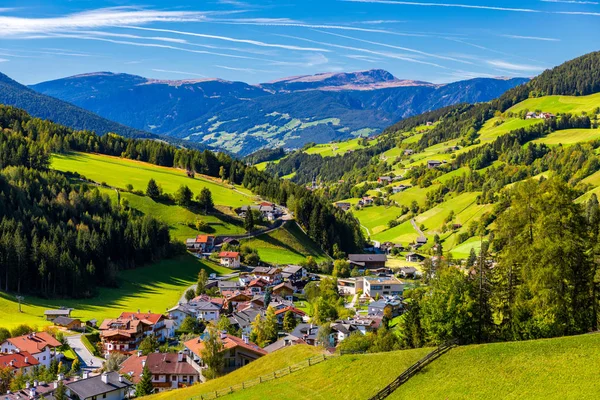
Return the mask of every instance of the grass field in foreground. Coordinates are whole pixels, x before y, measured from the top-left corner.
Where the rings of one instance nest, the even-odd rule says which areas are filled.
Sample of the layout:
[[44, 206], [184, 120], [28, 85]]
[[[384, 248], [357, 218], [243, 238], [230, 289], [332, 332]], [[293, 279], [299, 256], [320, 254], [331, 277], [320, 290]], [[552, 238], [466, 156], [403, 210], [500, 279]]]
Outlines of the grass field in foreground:
[[239, 384], [244, 381], [255, 379], [259, 377], [301, 362], [309, 358], [322, 354], [322, 348], [305, 345], [295, 345], [297, 346], [288, 347], [265, 356], [253, 362], [249, 365], [224, 376], [203, 384], [198, 384], [188, 388], [164, 392], [153, 396], [147, 397], [148, 400], [158, 400], [162, 399], [175, 400], [187, 400], [194, 396], [212, 392], [223, 389], [233, 385]]
[[197, 281], [197, 275], [201, 268], [205, 268], [208, 273], [227, 274], [233, 271], [210, 262], [201, 261], [190, 255], [184, 255], [177, 258], [165, 260], [148, 266], [119, 272], [119, 288], [98, 288], [98, 296], [88, 299], [44, 299], [26, 295], [22, 309], [23, 313], [18, 313], [18, 304], [13, 296], [0, 291], [0, 327], [10, 328], [23, 323], [41, 327], [49, 324], [43, 317], [44, 310], [61, 306], [75, 308], [71, 316], [85, 320], [93, 318], [100, 320], [118, 316], [122, 311], [151, 310], [155, 312], [164, 312], [166, 308], [176, 305], [185, 290]]
[[[199, 219], [208, 223], [210, 227], [210, 231], [205, 233], [220, 235], [233, 235], [246, 233], [242, 221], [234, 221], [226, 216], [217, 214], [206, 215], [198, 213], [186, 208], [173, 204], [167, 204], [156, 201], [147, 196], [141, 196], [133, 193], [125, 192], [120, 192], [121, 198], [128, 199], [130, 207], [146, 215], [150, 215], [158, 218], [169, 225], [171, 237], [179, 241], [185, 241], [185, 239], [194, 237], [201, 233], [193, 227], [194, 222]], [[111, 189], [102, 188], [102, 192], [107, 193], [115, 202], [117, 196], [115, 191]]]
[[214, 180], [198, 175], [193, 179], [188, 178], [184, 171], [173, 168], [162, 167], [151, 164], [97, 154], [77, 153], [68, 154], [53, 154], [51, 164], [51, 168], [61, 171], [77, 172], [82, 175], [97, 182], [105, 182], [113, 187], [125, 188], [127, 184], [131, 184], [137, 190], [145, 191], [149, 180], [153, 177], [166, 193], [173, 193], [182, 185], [187, 185], [195, 195], [199, 194], [202, 188], [206, 187], [210, 189], [215, 204], [234, 207], [238, 207], [251, 203], [253, 197], [250, 192], [240, 187], [235, 188], [245, 193], [245, 194], [232, 190], [229, 186], [221, 184], [218, 180]]
[[388, 384], [401, 373], [432, 349], [409, 350], [375, 354], [353, 355], [346, 355], [334, 358], [282, 378], [266, 383], [223, 397], [227, 400], [241, 399], [248, 400], [278, 399], [339, 400], [368, 399]]
[[254, 238], [242, 241], [241, 244], [245, 244], [257, 250], [261, 260], [274, 264], [296, 264], [306, 259], [306, 257], [311, 256], [318, 262], [327, 259], [326, 254], [311, 240], [300, 230], [296, 223], [291, 221], [281, 228], [269, 233], [258, 236]]
[[466, 346], [453, 349], [412, 378], [389, 397], [390, 400], [421, 399], [589, 399], [597, 399], [600, 395], [600, 382], [597, 378], [597, 372], [600, 368], [600, 335], [596, 334], [541, 340]]

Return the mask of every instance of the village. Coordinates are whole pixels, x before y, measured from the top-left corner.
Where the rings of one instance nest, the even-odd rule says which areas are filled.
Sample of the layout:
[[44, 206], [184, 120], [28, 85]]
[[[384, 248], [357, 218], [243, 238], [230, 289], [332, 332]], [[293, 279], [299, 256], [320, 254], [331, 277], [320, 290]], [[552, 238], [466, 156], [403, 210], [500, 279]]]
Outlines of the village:
[[[200, 384], [208, 379], [205, 350], [209, 327], [217, 328], [224, 367], [221, 373], [228, 373], [272, 352], [298, 344], [322, 347], [334, 354], [337, 346], [352, 334], [373, 332], [402, 314], [404, 307], [403, 293], [408, 281], [419, 281], [422, 273], [414, 265], [425, 260], [420, 254], [409, 252], [405, 258], [408, 266], [393, 270], [387, 266], [388, 256], [398, 250], [407, 250], [403, 246], [387, 243], [367, 248], [364, 254], [350, 254], [338, 262], [353, 273], [338, 274], [337, 279], [311, 265], [271, 265], [264, 263], [254, 267], [244, 264], [238, 238], [201, 234], [186, 241], [187, 251], [206, 262], [221, 265], [235, 272], [226, 275], [208, 274], [204, 270], [200, 271], [198, 284], [188, 289], [177, 304], [165, 304], [165, 310], [131, 310], [114, 314], [113, 318], [102, 320], [77, 318], [77, 310], [66, 308], [45, 310], [44, 317], [51, 325], [45, 330], [8, 338], [0, 344], [0, 368], [8, 369], [13, 383], [3, 398], [7, 400], [49, 398], [58, 390], [68, 399], [121, 399], [135, 397], [146, 372], [152, 393]], [[311, 315], [307, 292], [318, 290], [321, 285], [334, 285], [336, 298], [342, 302], [343, 317], [324, 322]], [[264, 219], [276, 225], [287, 215], [286, 210], [272, 203], [263, 202], [256, 205], [245, 206], [237, 210], [242, 218], [246, 212], [260, 212]], [[258, 324], [273, 324], [275, 335], [266, 341], [257, 337]], [[427, 239], [412, 247], [418, 249]]]

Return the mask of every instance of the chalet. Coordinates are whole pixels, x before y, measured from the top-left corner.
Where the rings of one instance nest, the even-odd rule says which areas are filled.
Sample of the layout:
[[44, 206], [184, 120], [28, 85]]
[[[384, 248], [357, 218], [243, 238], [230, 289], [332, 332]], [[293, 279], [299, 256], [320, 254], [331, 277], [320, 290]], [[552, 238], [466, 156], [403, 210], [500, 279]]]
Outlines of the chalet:
[[318, 340], [318, 336], [319, 326], [311, 324], [303, 323], [297, 325], [290, 335], [296, 338], [301, 339], [307, 344], [312, 346], [316, 346], [319, 344]]
[[[226, 333], [221, 333], [222, 351], [224, 362], [224, 371], [229, 372], [238, 369], [267, 354], [268, 353], [255, 344], [249, 341], [248, 337], [244, 334], [242, 339]], [[204, 348], [204, 343], [201, 337], [184, 342], [184, 346], [190, 353], [190, 363], [200, 370], [200, 379], [203, 380], [202, 371], [206, 366], [202, 358], [202, 351]]]
[[238, 281], [217, 281], [217, 286], [222, 295], [224, 291], [238, 291], [243, 289], [243, 288], [242, 284]]
[[329, 338], [330, 343], [328, 344], [332, 347], [335, 347], [341, 342], [347, 338], [353, 333], [359, 331], [354, 325], [343, 322], [335, 322], [330, 325], [331, 331]]
[[58, 317], [62, 316], [65, 317], [70, 317], [70, 315], [72, 311], [72, 309], [68, 308], [62, 308], [60, 309], [48, 310], [44, 311], [44, 317], [45, 315], [47, 321], [52, 321]]
[[420, 262], [424, 261], [425, 257], [417, 253], [411, 252], [407, 254], [405, 258], [407, 262]]
[[551, 119], [555, 118], [555, 115], [550, 113], [544, 112], [542, 112], [539, 116], [540, 119]]
[[292, 281], [302, 280], [301, 279], [307, 276], [307, 271], [304, 267], [296, 265], [288, 265], [281, 270], [282, 278]]
[[8, 354], [0, 355], [0, 370], [7, 368], [15, 375], [20, 372], [23, 374], [27, 374], [33, 371], [35, 367], [41, 363], [37, 359], [28, 352], [24, 351], [22, 352], [15, 352]]
[[400, 314], [402, 309], [402, 301], [401, 297], [397, 296], [385, 296], [378, 300], [373, 302], [369, 303], [368, 308], [368, 316], [371, 317], [383, 316], [386, 308], [390, 309], [392, 316], [396, 316]]
[[404, 288], [404, 283], [398, 279], [394, 277], [378, 278], [364, 277], [364, 294], [371, 298], [397, 295], [402, 296]]
[[428, 160], [427, 163], [427, 168], [432, 169], [439, 167], [441, 164], [442, 166], [442, 162], [437, 160]]
[[234, 269], [240, 268], [240, 253], [238, 252], [222, 251], [224, 252], [220, 252], [218, 256], [220, 260], [220, 264], [229, 268], [236, 268]]
[[262, 294], [263, 294], [266, 289], [269, 286], [269, 282], [262, 278], [257, 278], [253, 280], [247, 285], [247, 291], [249, 291], [251, 295]]
[[258, 314], [259, 315], [264, 316], [264, 309], [259, 309], [250, 307], [244, 310], [234, 312], [229, 318], [230, 323], [235, 329], [240, 331], [244, 334], [249, 335], [252, 330], [252, 324]]
[[168, 310], [169, 318], [173, 320], [175, 324], [175, 328], [178, 328], [181, 324], [188, 316], [200, 321], [215, 321], [219, 319], [222, 306], [221, 305], [206, 301], [191, 301], [184, 304], [180, 304]]
[[60, 316], [55, 319], [54, 318], [53, 325], [63, 327], [69, 330], [73, 330], [75, 331], [82, 330], [84, 325], [82, 324], [81, 320], [67, 317]]
[[225, 291], [221, 293], [224, 296], [225, 300], [224, 304], [224, 308], [228, 309], [231, 306], [233, 308], [237, 307], [238, 304], [246, 302], [251, 300], [252, 296], [245, 292], [238, 291], [234, 291], [228, 292]]
[[139, 383], [144, 367], [147, 367], [152, 375], [152, 385], [156, 392], [190, 386], [200, 381], [200, 373], [188, 361], [189, 357], [181, 351], [178, 353], [151, 353], [146, 356], [142, 356], [140, 352], [127, 358], [121, 365], [119, 372], [130, 377], [133, 383]]
[[44, 365], [45, 367], [49, 367], [52, 360], [56, 355], [56, 349], [61, 346], [60, 342], [47, 332], [36, 332], [25, 335], [7, 339], [0, 344], [0, 353], [28, 353], [36, 359], [40, 365]]
[[272, 293], [279, 296], [287, 300], [293, 300], [294, 288], [289, 282], [284, 282], [277, 285], [272, 289]]
[[72, 399], [76, 398], [82, 400], [95, 400], [99, 399], [118, 400], [129, 398], [129, 392], [133, 385], [130, 381], [122, 376], [117, 372], [106, 372], [92, 377], [88, 377], [80, 380], [75, 380], [65, 385], [67, 397]]
[[291, 346], [301, 344], [307, 344], [304, 340], [296, 337], [291, 334], [287, 334], [286, 336], [282, 337], [275, 342], [263, 348], [267, 353], [271, 353], [280, 349]]
[[422, 276], [421, 272], [417, 269], [414, 267], [403, 267], [399, 268], [399, 275], [405, 278], [412, 279], [416, 279]]
[[99, 328], [100, 332], [100, 337], [105, 357], [114, 352], [125, 353], [135, 350], [142, 340], [144, 336], [144, 332], [149, 326], [139, 319], [108, 319], [103, 321]]
[[359, 315], [352, 318], [350, 316], [348, 319], [335, 321], [337, 323], [342, 323], [350, 325], [354, 327], [359, 331], [364, 334], [375, 331], [381, 326], [382, 318], [378, 316], [361, 316]]
[[391, 183], [392, 182], [392, 178], [389, 176], [382, 176], [378, 178], [377, 182], [378, 184], [382, 184], [386, 185]]
[[362, 204], [365, 206], [369, 206], [373, 204], [374, 202], [373, 198], [369, 196], [364, 196], [366, 197], [362, 197]]
[[532, 111], [528, 112], [527, 113], [525, 118], [528, 119], [536, 119], [538, 118], [538, 114], [535, 112], [530, 112]]
[[133, 319], [142, 320], [147, 327], [144, 331], [145, 335], [153, 335], [158, 338], [159, 341], [163, 340], [166, 338], [164, 330], [165, 317], [163, 314], [153, 313], [149, 310], [148, 313], [143, 313], [139, 310], [136, 312], [122, 312], [118, 319], [122, 319], [120, 320]]
[[261, 278], [265, 280], [271, 284], [277, 284], [281, 282], [283, 278], [282, 275], [282, 271], [280, 268], [268, 267], [257, 267], [253, 269], [252, 274], [257, 278]]
[[412, 149], [405, 149], [404, 151], [404, 155], [407, 156], [413, 155], [414, 154], [414, 150]]
[[211, 252], [215, 246], [215, 236], [211, 235], [199, 235], [195, 238], [187, 239], [186, 244], [187, 249], [194, 252], [205, 253]]
[[282, 326], [285, 315], [285, 314], [289, 312], [296, 320], [299, 323], [303, 322], [306, 315], [304, 312], [294, 307], [293, 307], [287, 306], [289, 307], [282, 308], [276, 311], [275, 312], [279, 325]]
[[426, 124], [426, 126], [433, 126], [433, 122], [431, 121], [427, 121]]
[[347, 202], [338, 202], [334, 204], [336, 205], [335, 206], [340, 209], [344, 211], [347, 211], [351, 209], [351, 204]]
[[383, 267], [386, 265], [387, 257], [385, 254], [349, 254], [348, 259], [351, 264], [368, 269]]

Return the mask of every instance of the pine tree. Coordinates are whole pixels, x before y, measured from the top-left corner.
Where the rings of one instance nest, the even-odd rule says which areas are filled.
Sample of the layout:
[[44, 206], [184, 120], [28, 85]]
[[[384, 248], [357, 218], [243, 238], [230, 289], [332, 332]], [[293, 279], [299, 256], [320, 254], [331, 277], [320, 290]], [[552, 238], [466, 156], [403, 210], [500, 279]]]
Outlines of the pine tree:
[[59, 400], [68, 400], [68, 398], [66, 394], [66, 388], [62, 381], [60, 382], [59, 382], [57, 387], [54, 391], [53, 394], [54, 399]]
[[291, 311], [287, 311], [284, 315], [283, 323], [283, 327], [284, 331], [288, 332], [292, 332], [296, 326], [297, 325], [297, 321], [294, 315]]
[[205, 269], [201, 269], [198, 275], [198, 279], [196, 289], [196, 296], [198, 296], [206, 293], [206, 285], [208, 282], [208, 275]]
[[153, 393], [152, 376], [148, 367], [144, 366], [140, 380], [136, 386], [135, 394], [137, 398], [138, 397], [149, 395]]
[[253, 213], [252, 211], [249, 207], [245, 215], [244, 224], [244, 228], [249, 232], [253, 230], [255, 225], [254, 220]]
[[197, 197], [198, 205], [199, 203], [200, 208], [204, 209], [205, 214], [206, 213], [214, 208], [214, 204], [211, 191], [207, 188], [206, 187], [201, 190], [201, 191]]
[[146, 191], [146, 195], [154, 199], [154, 198], [158, 198], [160, 195], [160, 190], [155, 180], [154, 179], [150, 179], [148, 183]]

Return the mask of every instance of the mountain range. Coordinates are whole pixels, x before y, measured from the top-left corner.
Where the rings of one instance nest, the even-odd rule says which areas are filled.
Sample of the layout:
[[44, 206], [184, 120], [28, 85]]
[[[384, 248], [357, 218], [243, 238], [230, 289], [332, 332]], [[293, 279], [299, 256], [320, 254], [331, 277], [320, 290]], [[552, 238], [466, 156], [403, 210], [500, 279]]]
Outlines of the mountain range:
[[309, 142], [322, 143], [378, 133], [396, 121], [428, 111], [463, 102], [474, 103], [492, 100], [511, 88], [526, 82], [527, 78], [480, 78], [439, 85], [426, 82], [399, 79], [386, 71], [379, 69], [349, 73], [328, 73], [287, 78], [255, 85], [216, 79], [186, 80], [159, 80], [121, 73], [102, 72], [79, 75], [37, 84], [29, 87], [37, 92], [62, 100], [134, 129], [188, 142], [208, 145], [240, 155], [247, 155], [259, 149], [269, 147], [298, 148]]

